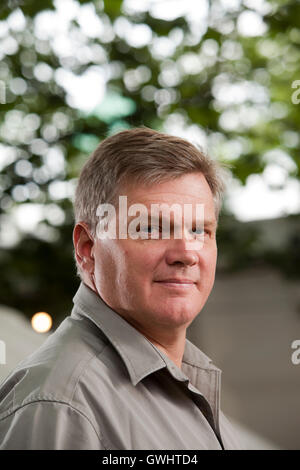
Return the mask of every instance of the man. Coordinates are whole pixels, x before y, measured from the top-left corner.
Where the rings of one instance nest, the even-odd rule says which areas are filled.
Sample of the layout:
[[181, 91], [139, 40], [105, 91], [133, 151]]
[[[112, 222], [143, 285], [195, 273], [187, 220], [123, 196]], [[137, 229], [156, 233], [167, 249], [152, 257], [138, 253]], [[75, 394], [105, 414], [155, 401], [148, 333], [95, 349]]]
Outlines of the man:
[[225, 188], [221, 167], [185, 140], [143, 128], [121, 132], [104, 140], [86, 163], [80, 175], [75, 197], [74, 253], [81, 284], [74, 298], [74, 307], [71, 313], [39, 349], [17, 367], [0, 389], [0, 449], [237, 449], [239, 445], [235, 431], [220, 409], [220, 371], [199, 349], [186, 339], [186, 329], [203, 308], [213, 286], [217, 256], [216, 231], [222, 195]]

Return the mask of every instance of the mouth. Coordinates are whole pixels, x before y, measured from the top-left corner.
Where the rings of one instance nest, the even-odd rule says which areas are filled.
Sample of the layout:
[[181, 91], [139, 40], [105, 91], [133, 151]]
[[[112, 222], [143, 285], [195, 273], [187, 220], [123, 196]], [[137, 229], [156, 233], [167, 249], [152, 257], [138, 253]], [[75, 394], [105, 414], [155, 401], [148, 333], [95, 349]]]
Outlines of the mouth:
[[165, 280], [154, 281], [165, 287], [176, 288], [183, 288], [187, 289], [188, 288], [192, 288], [196, 283], [197, 282], [187, 279], [163, 279]]

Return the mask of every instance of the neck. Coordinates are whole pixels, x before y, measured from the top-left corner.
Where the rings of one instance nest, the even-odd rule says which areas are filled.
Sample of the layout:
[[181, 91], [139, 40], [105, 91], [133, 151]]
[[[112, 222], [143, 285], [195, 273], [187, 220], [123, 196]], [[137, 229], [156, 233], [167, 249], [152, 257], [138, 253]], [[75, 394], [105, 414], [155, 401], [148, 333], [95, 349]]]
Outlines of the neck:
[[[174, 362], [177, 367], [181, 368], [185, 345], [187, 325], [182, 326], [172, 329], [169, 327], [165, 330], [160, 326], [157, 328], [147, 325], [142, 325], [136, 322], [136, 320], [124, 315], [120, 311], [114, 310], [118, 313], [135, 328], [142, 334], [155, 346], [165, 354], [170, 360]], [[101, 297], [96, 287], [94, 282], [87, 279], [83, 281]]]
[[170, 360], [173, 361], [178, 368], [181, 368], [183, 355], [184, 354], [186, 335], [186, 328], [179, 329], [170, 333], [169, 330], [167, 335], [163, 335], [161, 331], [157, 334], [154, 332], [146, 332], [139, 328], [137, 328], [149, 341], [166, 355], [167, 355]]

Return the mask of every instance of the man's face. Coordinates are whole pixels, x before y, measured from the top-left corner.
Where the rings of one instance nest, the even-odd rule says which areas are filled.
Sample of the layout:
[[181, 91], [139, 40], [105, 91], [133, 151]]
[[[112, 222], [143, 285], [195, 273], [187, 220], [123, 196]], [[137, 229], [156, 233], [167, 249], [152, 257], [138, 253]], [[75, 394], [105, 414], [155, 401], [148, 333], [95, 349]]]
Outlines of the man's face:
[[[213, 287], [217, 255], [216, 238], [216, 223], [214, 202], [210, 188], [204, 176], [200, 173], [192, 173], [174, 180], [149, 186], [129, 184], [123, 186], [120, 195], [126, 195], [128, 207], [132, 204], [142, 203], [150, 210], [152, 204], [179, 204], [183, 208], [184, 204], [188, 204], [195, 208], [197, 204], [204, 204], [204, 240], [202, 248], [196, 242], [194, 250], [190, 237], [184, 231], [181, 239], [173, 237], [166, 239], [152, 239], [150, 234], [148, 239], [114, 239], [96, 240], [93, 247], [93, 253], [95, 262], [94, 281], [99, 294], [106, 303], [138, 329], [143, 330], [160, 327], [180, 328], [188, 326], [202, 309]], [[133, 219], [128, 216], [128, 223]]]

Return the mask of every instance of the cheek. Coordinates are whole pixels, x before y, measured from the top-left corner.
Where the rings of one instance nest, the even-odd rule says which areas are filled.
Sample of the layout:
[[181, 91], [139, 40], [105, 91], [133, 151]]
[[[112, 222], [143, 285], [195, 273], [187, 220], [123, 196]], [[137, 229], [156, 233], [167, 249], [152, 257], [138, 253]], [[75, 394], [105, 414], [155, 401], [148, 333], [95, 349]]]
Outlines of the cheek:
[[107, 285], [108, 283], [115, 284], [116, 280], [118, 277], [118, 273], [124, 271], [124, 262], [125, 258], [121, 248], [113, 239], [108, 241], [102, 242], [98, 249], [95, 257], [96, 265], [96, 269], [100, 280], [103, 284]]
[[216, 246], [211, 246], [210, 248], [206, 250], [203, 254], [202, 261], [203, 259], [203, 267], [209, 279], [214, 279], [215, 275], [216, 266], [217, 258], [217, 251]]
[[145, 241], [132, 241], [124, 250], [124, 254], [126, 261], [127, 259], [128, 268], [138, 274], [143, 278], [151, 276], [155, 270], [160, 261], [163, 257], [163, 250], [159, 250], [159, 246], [154, 246], [154, 243], [150, 244]]
[[115, 280], [111, 280], [116, 283], [116, 290], [119, 296], [121, 304], [125, 309], [140, 308], [139, 306], [144, 305], [151, 298], [153, 273], [154, 273], [156, 264], [154, 259], [153, 250], [149, 250], [148, 247], [141, 246], [141, 244], [136, 243], [136, 245], [132, 244], [126, 246], [123, 251], [119, 263], [116, 267], [117, 271]]

